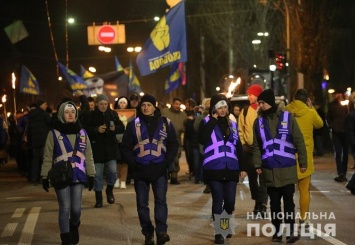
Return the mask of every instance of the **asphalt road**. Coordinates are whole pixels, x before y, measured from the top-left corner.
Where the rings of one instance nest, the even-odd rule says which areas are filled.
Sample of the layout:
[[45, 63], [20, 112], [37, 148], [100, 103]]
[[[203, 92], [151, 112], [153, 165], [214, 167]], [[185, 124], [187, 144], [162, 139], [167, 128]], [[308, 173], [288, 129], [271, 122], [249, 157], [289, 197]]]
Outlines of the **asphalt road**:
[[[16, 165], [12, 159], [5, 165], [0, 167], [0, 245], [11, 244], [60, 244], [59, 230], [57, 214], [58, 207], [54, 190], [50, 189], [49, 193], [45, 192], [40, 185], [34, 185], [29, 183], [17, 173]], [[315, 158], [316, 173], [312, 176], [311, 199], [311, 221], [314, 228], [309, 232], [305, 232], [298, 244], [354, 244], [354, 229], [355, 217], [354, 196], [344, 188], [344, 183], [338, 183], [333, 180], [335, 172], [335, 165], [332, 153], [328, 153], [324, 156]], [[130, 184], [127, 189], [114, 189], [116, 204], [110, 205], [105, 202], [103, 208], [97, 209], [93, 207], [95, 202], [94, 192], [89, 192], [86, 188], [83, 194], [82, 215], [80, 230], [80, 244], [120, 244], [124, 245], [139, 244], [144, 244], [144, 238], [141, 232], [136, 210], [134, 187]], [[168, 220], [168, 232], [172, 240], [166, 244], [183, 245], [188, 244], [205, 245], [214, 243], [214, 229], [211, 225], [211, 194], [203, 194], [204, 185], [193, 183], [186, 174], [187, 170], [186, 160], [183, 156], [180, 160], [181, 166], [180, 179], [181, 185], [169, 185], [168, 196], [169, 215]], [[252, 219], [250, 213], [253, 208], [254, 204], [250, 197], [247, 179], [242, 183], [238, 184], [237, 191], [235, 215], [230, 221], [235, 233], [232, 238], [226, 240], [225, 244], [242, 244], [246, 245], [271, 244], [271, 239], [268, 235], [270, 220]], [[298, 197], [297, 191], [295, 197], [296, 211], [299, 212]], [[348, 177], [355, 171], [348, 171]], [[153, 210], [153, 205], [151, 196], [151, 210]], [[352, 165], [352, 157], [348, 164]], [[283, 243], [287, 243], [284, 238]]]

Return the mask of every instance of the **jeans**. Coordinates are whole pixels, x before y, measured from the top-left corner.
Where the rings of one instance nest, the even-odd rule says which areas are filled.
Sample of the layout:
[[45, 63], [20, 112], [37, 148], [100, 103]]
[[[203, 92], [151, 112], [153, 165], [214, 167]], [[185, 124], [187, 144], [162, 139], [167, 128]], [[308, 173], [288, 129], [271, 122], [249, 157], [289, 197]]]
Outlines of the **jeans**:
[[[273, 225], [276, 230], [276, 234], [283, 231], [279, 229], [282, 222], [282, 217], [284, 217], [284, 223], [290, 226], [290, 231], [292, 235], [294, 230], [295, 218], [295, 206], [293, 198], [295, 191], [295, 184], [290, 184], [282, 187], [267, 187], [267, 192], [270, 198], [271, 221]], [[284, 209], [283, 207], [284, 212], [282, 216], [281, 201], [281, 197], [283, 199]], [[287, 236], [291, 236], [288, 233]]]
[[106, 175], [106, 179], [107, 185], [112, 185], [112, 187], [115, 183], [117, 178], [117, 161], [115, 160], [110, 160], [105, 163], [95, 163], [95, 169], [96, 171], [94, 189], [96, 191], [102, 191], [103, 187], [103, 179], [104, 165], [106, 165], [106, 171], [107, 171]]
[[335, 158], [337, 170], [337, 174], [346, 176], [347, 171], [348, 159], [348, 144], [347, 140], [346, 133], [338, 132], [333, 132], [335, 131], [332, 132], [333, 144]]
[[194, 170], [193, 170], [195, 177], [195, 182], [203, 181], [202, 180], [202, 172], [203, 172], [202, 168], [202, 164], [200, 160], [200, 157], [199, 148], [194, 148], [192, 149], [193, 159], [193, 166]]
[[84, 185], [80, 183], [76, 183], [59, 190], [55, 190], [56, 192], [58, 202], [59, 206], [59, 214], [58, 218], [60, 229], [61, 234], [70, 232], [69, 223], [73, 225], [78, 225], [80, 221], [81, 212], [82, 198], [82, 193]]
[[228, 214], [232, 214], [235, 208], [236, 190], [237, 186], [237, 182], [235, 181], [226, 181], [210, 180], [208, 183], [210, 187], [212, 196], [212, 214], [220, 214], [225, 210]]
[[155, 230], [156, 233], [167, 232], [167, 222], [168, 210], [166, 197], [167, 193], [167, 187], [168, 183], [166, 175], [159, 177], [156, 181], [135, 180], [134, 185], [136, 194], [137, 210], [139, 218], [140, 223], [142, 230], [141, 230], [143, 235], [154, 235], [154, 227], [151, 220], [150, 216], [149, 201], [149, 196], [150, 186], [151, 184], [154, 196], [154, 218], [156, 226]]

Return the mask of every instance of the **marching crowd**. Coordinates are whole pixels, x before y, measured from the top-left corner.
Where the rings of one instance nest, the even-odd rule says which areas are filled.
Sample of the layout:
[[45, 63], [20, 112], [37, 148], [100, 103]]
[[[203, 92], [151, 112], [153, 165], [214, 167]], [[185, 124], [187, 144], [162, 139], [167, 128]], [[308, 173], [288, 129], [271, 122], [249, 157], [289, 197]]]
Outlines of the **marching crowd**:
[[[33, 104], [6, 119], [3, 114], [0, 118], [0, 151], [5, 151], [15, 158], [19, 172], [34, 184], [42, 183], [43, 189], [48, 192], [51, 184], [48, 174], [54, 165], [63, 162], [70, 162], [72, 167], [71, 183], [62, 188], [54, 188], [59, 204], [58, 219], [62, 244], [78, 244], [81, 212], [82, 193], [85, 187], [95, 192], [95, 208], [102, 208], [105, 196], [108, 204], [115, 203], [114, 188], [127, 188], [133, 179], [139, 221], [145, 245], [161, 244], [171, 241], [168, 232], [168, 213], [167, 200], [168, 184], [179, 185], [179, 159], [184, 148], [191, 178], [196, 184], [205, 183], [204, 193], [210, 193], [212, 197], [211, 216], [213, 220], [224, 212], [231, 216], [235, 209], [237, 183], [248, 176], [251, 197], [255, 202], [253, 214], [265, 217], [269, 205], [274, 234], [272, 242], [283, 242], [282, 223], [289, 225], [290, 229], [286, 236], [286, 243], [293, 243], [301, 238], [296, 228], [294, 194], [297, 188], [300, 194], [299, 203], [301, 216], [299, 226], [309, 227], [310, 187], [311, 177], [314, 172], [313, 156], [324, 154], [318, 132], [326, 126], [330, 129], [337, 172], [334, 181], [347, 182], [346, 187], [355, 195], [355, 178], [347, 179], [348, 158], [349, 146], [355, 164], [355, 101], [350, 98], [348, 106], [342, 104], [344, 92], [336, 91], [325, 115], [319, 107], [314, 107], [306, 89], [297, 89], [291, 102], [283, 109], [276, 104], [273, 90], [254, 84], [247, 89], [249, 106], [233, 105], [222, 93], [204, 99], [199, 106], [192, 98], [185, 101], [174, 97], [170, 109], [150, 94], [119, 97], [111, 110], [109, 98], [104, 94], [99, 94], [96, 98], [86, 97], [80, 90], [75, 93], [80, 105], [72, 98], [63, 98], [53, 114], [45, 100], [39, 99]], [[133, 109], [135, 116], [130, 120], [117, 113], [116, 109]], [[215, 244], [223, 244], [232, 234], [223, 235], [216, 232], [214, 238]], [[150, 216], [149, 197], [150, 188], [154, 194], [154, 220]], [[1, 161], [6, 161], [7, 156], [1, 153]], [[181, 104], [185, 104], [186, 110], [181, 110]], [[283, 213], [284, 221], [279, 217]]]

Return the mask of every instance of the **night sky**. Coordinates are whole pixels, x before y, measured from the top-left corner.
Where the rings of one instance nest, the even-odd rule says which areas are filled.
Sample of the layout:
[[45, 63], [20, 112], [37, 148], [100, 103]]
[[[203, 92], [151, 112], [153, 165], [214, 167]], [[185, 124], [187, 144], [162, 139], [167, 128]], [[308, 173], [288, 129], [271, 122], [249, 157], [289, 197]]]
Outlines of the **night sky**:
[[[156, 24], [153, 20], [154, 16], [163, 16], [168, 6], [164, 0], [74, 0], [67, 0], [67, 16], [75, 18], [75, 24], [68, 26], [69, 68], [78, 74], [80, 73], [80, 64], [85, 67], [94, 66], [99, 74], [115, 70], [114, 55], [118, 57], [123, 67], [128, 67], [130, 58], [134, 58], [134, 54], [126, 52], [127, 46], [142, 46]], [[22, 63], [27, 66], [37, 79], [42, 93], [39, 97], [43, 97], [48, 100], [56, 100], [52, 103], [60, 101], [62, 94], [58, 92], [58, 87], [67, 90], [66, 81], [59, 82], [57, 79], [56, 64], [47, 18], [47, 14], [45, 0], [4, 0], [0, 9], [0, 68], [0, 81], [1, 95], [5, 92], [10, 95], [11, 85], [11, 72], [19, 74]], [[120, 44], [110, 45], [112, 53], [105, 53], [98, 50], [98, 46], [89, 46], [87, 42], [87, 27], [94, 23], [101, 26], [104, 22], [115, 23], [118, 21], [126, 26], [126, 44]], [[65, 0], [48, 0], [48, 6], [52, 27], [56, 52], [61, 63], [66, 64], [66, 51], [65, 28], [66, 13]], [[19, 19], [22, 20], [30, 36], [12, 45], [2, 28]], [[18, 94], [18, 104], [27, 100], [34, 100], [33, 96]]]

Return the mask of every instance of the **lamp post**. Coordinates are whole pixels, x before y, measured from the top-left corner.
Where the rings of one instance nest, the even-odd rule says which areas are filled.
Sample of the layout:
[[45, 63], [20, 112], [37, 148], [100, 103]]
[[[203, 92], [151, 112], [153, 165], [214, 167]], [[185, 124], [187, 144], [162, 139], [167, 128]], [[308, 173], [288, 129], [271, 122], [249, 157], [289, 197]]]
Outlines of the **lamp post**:
[[12, 86], [13, 92], [14, 108], [14, 113], [15, 115], [17, 111], [16, 102], [16, 82], [15, 84], [16, 80], [16, 77], [14, 73], [12, 73]]
[[6, 95], [7, 94], [3, 95], [2, 100], [2, 102], [4, 106], [4, 111], [5, 119], [4, 119], [7, 124], [7, 119], [6, 104]]

